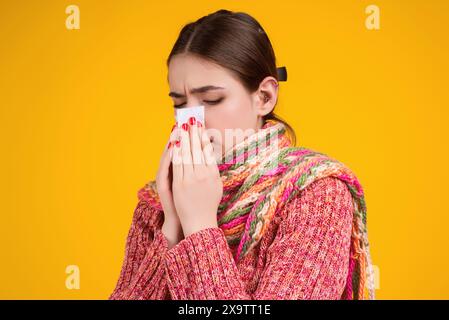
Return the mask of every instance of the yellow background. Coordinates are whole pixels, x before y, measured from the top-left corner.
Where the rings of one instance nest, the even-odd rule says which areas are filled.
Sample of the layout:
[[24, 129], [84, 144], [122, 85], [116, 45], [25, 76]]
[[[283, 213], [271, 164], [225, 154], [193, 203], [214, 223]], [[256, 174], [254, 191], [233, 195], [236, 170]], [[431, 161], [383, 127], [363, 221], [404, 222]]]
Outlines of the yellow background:
[[[147, 181], [153, 178], [173, 120], [172, 103], [168, 96], [166, 58], [182, 26], [220, 8], [248, 12], [258, 19], [269, 35], [278, 58], [278, 66], [287, 65], [289, 81], [282, 84], [277, 112], [292, 124], [297, 133], [299, 144], [327, 154], [347, 164], [357, 175], [365, 189], [368, 209], [368, 224], [372, 258], [380, 270], [380, 289], [376, 292], [378, 299], [449, 298], [448, 173], [448, 61], [449, 1], [345, 1], [76, 1], [2, 1], [0, 5], [0, 115], [1, 158], [0, 210], [1, 214], [0, 299], [106, 299], [114, 288], [121, 268], [126, 237], [137, 198], [135, 193]], [[365, 6], [376, 3], [380, 8], [380, 31], [365, 29]], [[81, 12], [80, 30], [67, 30], [65, 7], [77, 3]], [[79, 291], [65, 288], [66, 265], [79, 265], [81, 278]]]

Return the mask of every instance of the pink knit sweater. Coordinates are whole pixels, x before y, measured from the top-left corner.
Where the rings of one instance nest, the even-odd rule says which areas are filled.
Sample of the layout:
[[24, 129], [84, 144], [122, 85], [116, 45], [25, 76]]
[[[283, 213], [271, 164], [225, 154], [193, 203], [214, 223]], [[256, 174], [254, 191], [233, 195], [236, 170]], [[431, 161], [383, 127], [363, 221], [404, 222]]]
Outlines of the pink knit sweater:
[[255, 248], [236, 264], [233, 258], [221, 228], [207, 228], [190, 235], [168, 250], [167, 240], [161, 231], [163, 220], [163, 212], [153, 210], [143, 200], [138, 203], [127, 238], [124, 262], [117, 284], [109, 299], [246, 299], [340, 299], [345, 285], [348, 268], [353, 207], [351, 195], [346, 185], [337, 178], [327, 177], [315, 181], [289, 202], [281, 213], [272, 220], [268, 230]]

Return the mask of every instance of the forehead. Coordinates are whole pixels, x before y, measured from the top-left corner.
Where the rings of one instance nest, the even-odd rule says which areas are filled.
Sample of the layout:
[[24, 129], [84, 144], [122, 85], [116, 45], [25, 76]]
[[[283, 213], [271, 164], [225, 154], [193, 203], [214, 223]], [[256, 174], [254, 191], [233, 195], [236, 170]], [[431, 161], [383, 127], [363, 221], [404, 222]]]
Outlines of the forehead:
[[168, 78], [170, 89], [178, 92], [182, 92], [186, 89], [199, 87], [209, 85], [222, 86], [228, 84], [228, 86], [235, 85], [236, 80], [232, 76], [228, 70], [210, 61], [191, 55], [175, 55], [171, 60], [168, 69]]

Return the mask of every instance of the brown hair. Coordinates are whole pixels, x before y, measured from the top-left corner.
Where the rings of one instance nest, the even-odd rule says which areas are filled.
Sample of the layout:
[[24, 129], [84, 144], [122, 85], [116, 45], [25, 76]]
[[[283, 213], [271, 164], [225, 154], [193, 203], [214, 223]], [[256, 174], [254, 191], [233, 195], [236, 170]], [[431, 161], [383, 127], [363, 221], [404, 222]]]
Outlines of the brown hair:
[[[279, 81], [275, 55], [270, 41], [267, 35], [259, 23], [251, 16], [242, 12], [233, 12], [222, 9], [201, 18], [194, 22], [186, 24], [182, 29], [167, 59], [167, 67], [174, 55], [182, 53], [191, 53], [211, 61], [233, 72], [249, 92], [253, 92], [257, 90], [262, 80], [270, 75]], [[264, 122], [270, 118], [281, 122], [285, 125], [294, 146], [296, 142], [296, 136], [292, 127], [284, 120], [275, 114], [274, 109], [263, 117]]]

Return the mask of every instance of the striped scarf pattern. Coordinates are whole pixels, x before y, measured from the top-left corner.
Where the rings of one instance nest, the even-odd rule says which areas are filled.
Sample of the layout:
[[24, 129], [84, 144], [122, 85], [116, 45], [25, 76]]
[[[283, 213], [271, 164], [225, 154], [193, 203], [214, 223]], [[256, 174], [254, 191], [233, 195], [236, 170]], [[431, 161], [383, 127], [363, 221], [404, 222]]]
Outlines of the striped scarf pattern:
[[[342, 163], [324, 154], [302, 147], [293, 147], [284, 124], [275, 120], [268, 120], [259, 131], [249, 136], [229, 150], [217, 164], [223, 184], [223, 196], [218, 207], [217, 216], [218, 225], [223, 231], [236, 262], [240, 260], [258, 244], [273, 217], [293, 198], [317, 179], [333, 176], [339, 179], [346, 184], [352, 196], [354, 210], [348, 275], [342, 299], [374, 299], [374, 275], [371, 262], [367, 230], [366, 207], [363, 189], [355, 175]], [[157, 210], [162, 210], [156, 188], [156, 183], [153, 179], [139, 191], [139, 198], [144, 199]]]

